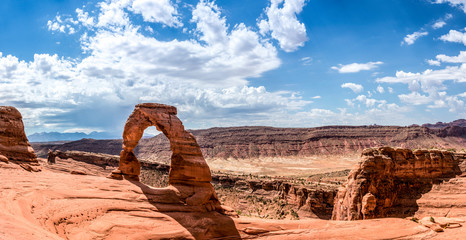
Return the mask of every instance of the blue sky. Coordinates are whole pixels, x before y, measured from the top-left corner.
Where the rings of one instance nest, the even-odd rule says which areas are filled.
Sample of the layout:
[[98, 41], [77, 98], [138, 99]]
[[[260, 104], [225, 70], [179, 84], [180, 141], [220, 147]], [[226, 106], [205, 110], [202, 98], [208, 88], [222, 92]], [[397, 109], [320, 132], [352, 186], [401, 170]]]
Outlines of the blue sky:
[[403, 0], [379, 1], [305, 0], [205, 1], [153, 0], [74, 1], [54, 0], [4, 0], [0, 5], [0, 105], [13, 105], [22, 112], [27, 133], [58, 131], [63, 132], [81, 132], [101, 131], [119, 135], [135, 104], [143, 102], [157, 102], [177, 106], [180, 117], [187, 128], [204, 128], [220, 126], [263, 125], [281, 127], [312, 127], [326, 125], [362, 125], [367, 124], [404, 125], [451, 121], [466, 116], [466, 0]]

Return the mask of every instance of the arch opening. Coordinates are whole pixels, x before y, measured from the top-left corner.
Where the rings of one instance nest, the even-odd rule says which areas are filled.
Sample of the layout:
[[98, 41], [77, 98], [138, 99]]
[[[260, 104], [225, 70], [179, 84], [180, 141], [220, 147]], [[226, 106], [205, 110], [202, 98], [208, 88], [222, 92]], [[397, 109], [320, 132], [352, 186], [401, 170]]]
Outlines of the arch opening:
[[[176, 115], [177, 111], [175, 107], [156, 103], [144, 103], [137, 105], [129, 117], [125, 125], [123, 133], [123, 143], [120, 158], [119, 168], [108, 177], [121, 180], [124, 179], [139, 181], [139, 177], [141, 173], [141, 164], [134, 153], [134, 150], [143, 136], [145, 130], [151, 126], [155, 126], [157, 130], [162, 132], [168, 138], [171, 152], [170, 164], [170, 168], [168, 176], [168, 187], [152, 189], [154, 195], [171, 195], [170, 202], [179, 204], [181, 202], [188, 205], [195, 206], [201, 205], [206, 206], [207, 210], [214, 210], [223, 211], [217, 197], [214, 189], [210, 181], [212, 180], [210, 170], [203, 156], [199, 146], [193, 135], [185, 130], [183, 125]], [[157, 197], [158, 201], [167, 201], [167, 199], [161, 199]]]

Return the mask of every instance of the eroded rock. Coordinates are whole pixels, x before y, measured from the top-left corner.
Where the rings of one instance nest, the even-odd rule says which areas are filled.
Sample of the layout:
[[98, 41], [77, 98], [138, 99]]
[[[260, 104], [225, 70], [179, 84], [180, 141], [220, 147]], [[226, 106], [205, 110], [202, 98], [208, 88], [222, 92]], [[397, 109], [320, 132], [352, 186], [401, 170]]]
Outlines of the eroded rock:
[[4, 156], [0, 158], [1, 161], [6, 162], [10, 161], [18, 164], [25, 169], [29, 171], [39, 171], [40, 169], [37, 157], [26, 136], [21, 114], [16, 108], [9, 106], [0, 106], [0, 155]]
[[123, 134], [123, 149], [120, 154], [119, 168], [110, 175], [111, 178], [117, 179], [126, 178], [132, 180], [139, 180], [141, 165], [134, 153], [134, 149], [143, 135], [144, 130], [148, 127], [154, 126], [166, 136], [169, 140], [172, 153], [169, 175], [169, 187], [161, 189], [152, 189], [151, 193], [154, 197], [151, 201], [167, 201], [166, 196], [172, 196], [168, 201], [174, 203], [184, 203], [192, 206], [205, 205], [208, 210], [222, 210], [214, 189], [210, 182], [212, 179], [210, 170], [193, 135], [185, 130], [183, 125], [176, 115], [177, 111], [175, 107], [156, 103], [144, 103], [136, 105], [135, 109], [126, 122]]
[[350, 172], [346, 184], [340, 188], [335, 199], [334, 204], [332, 219], [337, 220], [354, 220], [384, 217], [402, 217], [413, 216], [419, 207], [416, 202], [423, 194], [430, 191], [434, 185], [446, 179], [452, 178], [462, 173], [458, 161], [452, 152], [437, 150], [413, 150], [398, 148], [383, 147], [363, 150], [360, 163]]

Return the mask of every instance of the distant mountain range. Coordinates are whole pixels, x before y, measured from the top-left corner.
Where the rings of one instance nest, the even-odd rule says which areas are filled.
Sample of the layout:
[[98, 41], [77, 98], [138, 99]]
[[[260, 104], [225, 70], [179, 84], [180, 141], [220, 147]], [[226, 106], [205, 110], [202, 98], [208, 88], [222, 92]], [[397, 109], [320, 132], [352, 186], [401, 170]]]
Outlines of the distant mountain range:
[[88, 133], [78, 132], [70, 133], [48, 132], [42, 132], [40, 133], [35, 133], [28, 136], [28, 140], [31, 142], [41, 142], [64, 141], [73, 141], [85, 138], [100, 139], [118, 139], [122, 137], [114, 134], [110, 134], [105, 132], [93, 132], [86, 134]]
[[[29, 142], [47, 142], [70, 141], [74, 141], [82, 139], [100, 139], [98, 140], [107, 139], [121, 139], [121, 135], [117, 135], [104, 132], [92, 132], [87, 134], [82, 132], [67, 133], [51, 132], [43, 132], [39, 133], [35, 133], [28, 136]], [[426, 127], [432, 129], [439, 129], [453, 126], [466, 127], [466, 119], [459, 119], [452, 122], [447, 123], [439, 122], [432, 124], [423, 124], [422, 127]], [[154, 137], [154, 135], [149, 134], [145, 133], [144, 138]]]

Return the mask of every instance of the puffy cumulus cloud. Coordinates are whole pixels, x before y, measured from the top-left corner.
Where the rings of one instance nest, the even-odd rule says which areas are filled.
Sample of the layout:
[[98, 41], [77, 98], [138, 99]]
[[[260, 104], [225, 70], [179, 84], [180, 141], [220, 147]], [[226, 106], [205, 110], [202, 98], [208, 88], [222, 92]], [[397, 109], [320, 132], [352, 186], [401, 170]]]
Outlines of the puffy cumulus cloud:
[[296, 50], [303, 45], [308, 39], [306, 35], [306, 29], [304, 24], [298, 21], [297, 16], [302, 10], [305, 4], [306, 0], [270, 0], [270, 6], [266, 8], [265, 12], [268, 19], [263, 19], [258, 22], [261, 34], [265, 35], [271, 33], [272, 38], [276, 39], [279, 43], [282, 49], [287, 52], [291, 52]]
[[359, 84], [351, 83], [345, 83], [340, 86], [343, 88], [347, 88], [351, 89], [354, 93], [359, 93], [363, 91], [363, 86]]
[[448, 88], [446, 82], [450, 82], [450, 84], [464, 84], [466, 81], [466, 64], [462, 62], [464, 53], [462, 51], [457, 57], [451, 57], [444, 55], [438, 55], [437, 58], [438, 62], [462, 63], [463, 64], [456, 66], [448, 66], [443, 69], [435, 70], [428, 69], [423, 72], [417, 73], [398, 71], [394, 77], [386, 77], [377, 79], [376, 82], [393, 83], [399, 83], [406, 84], [411, 93], [397, 95], [402, 102], [412, 105], [421, 105], [430, 104], [427, 108], [448, 108], [450, 112], [456, 112], [460, 113], [466, 111], [464, 102], [457, 97], [459, 96], [449, 96], [446, 91]]
[[192, 21], [196, 23], [197, 27], [197, 31], [201, 34], [200, 39], [211, 45], [220, 44], [224, 44], [228, 41], [227, 33], [226, 18], [222, 17], [219, 9], [213, 2], [200, 1], [192, 13]]
[[178, 13], [174, 5], [168, 0], [134, 0], [131, 6], [131, 8], [134, 12], [142, 15], [144, 20], [148, 22], [155, 22], [162, 23], [168, 26], [173, 27], [182, 27], [183, 25], [178, 16]]
[[433, 0], [432, 3], [438, 4], [447, 3], [453, 6], [458, 7], [464, 11], [466, 14], [466, 0]]
[[441, 62], [436, 60], [429, 59], [425, 61], [427, 62], [427, 63], [432, 66], [440, 66], [441, 64]]
[[359, 63], [353, 63], [345, 65], [339, 64], [338, 68], [337, 66], [334, 66], [330, 68], [336, 70], [340, 73], [356, 73], [365, 70], [371, 70], [377, 68], [379, 64], [380, 65], [384, 63], [380, 61], [376, 61], [378, 62]]
[[61, 16], [57, 16], [52, 20], [48, 20], [47, 25], [48, 30], [54, 32], [59, 32], [63, 33], [72, 34], [76, 33], [76, 29], [73, 26], [78, 23], [75, 20], [71, 18], [67, 18], [63, 20]]
[[[238, 24], [229, 28], [219, 8], [212, 2], [201, 1], [194, 7], [191, 21], [196, 27], [194, 34], [186, 40], [160, 40], [154, 37], [146, 36], [141, 32], [144, 28], [132, 22], [135, 0], [115, 0], [100, 3], [96, 12], [89, 12], [80, 8], [76, 10], [75, 20], [70, 18], [78, 29], [82, 30], [81, 46], [86, 55], [81, 58], [73, 59], [46, 54], [36, 54], [32, 61], [23, 61], [12, 55], [3, 56], [0, 52], [0, 100], [6, 104], [17, 106], [23, 113], [27, 128], [36, 131], [70, 131], [78, 128], [114, 132], [122, 129], [125, 119], [131, 112], [134, 104], [145, 101], [161, 102], [177, 106], [182, 117], [189, 127], [207, 127], [222, 124], [230, 125], [253, 124], [273, 125], [270, 119], [278, 115], [290, 116], [301, 110], [312, 102], [301, 98], [298, 93], [285, 91], [271, 92], [261, 86], [250, 86], [247, 79], [260, 76], [265, 72], [277, 68], [281, 63], [277, 55], [277, 49], [268, 41], [243, 23]], [[174, 11], [171, 24], [175, 27], [180, 26], [174, 19], [182, 19]], [[291, 116], [287, 121], [291, 124], [297, 125]], [[163, 25], [170, 26], [170, 21], [163, 22], [159, 19]], [[155, 21], [155, 14], [152, 19], [143, 19], [149, 21]]]
[[403, 45], [404, 44], [410, 45], [414, 44], [415, 41], [421, 37], [424, 36], [428, 35], [428, 32], [424, 31], [418, 31], [411, 34], [406, 35], [401, 44]]
[[385, 92], [385, 89], [381, 86], [380, 85], [376, 88], [377, 92], [381, 93], [381, 94]]
[[402, 94], [398, 95], [398, 96], [402, 102], [403, 100], [403, 102], [415, 105], [421, 105], [430, 103], [433, 100], [429, 97], [424, 95], [422, 95], [417, 92], [412, 92], [409, 94]]
[[466, 32], [462, 32], [454, 30], [450, 30], [449, 33], [446, 34], [441, 36], [440, 39], [444, 41], [459, 43], [461, 43], [466, 46]]
[[437, 63], [438, 61], [440, 66], [440, 62], [453, 63], [466, 63], [466, 51], [460, 51], [459, 55], [457, 56], [449, 56], [442, 54], [436, 56], [437, 61]]
[[390, 125], [397, 124], [404, 125], [404, 121], [408, 118], [411, 123], [417, 121], [414, 119], [409, 119], [410, 118], [406, 113], [414, 110], [408, 106], [400, 106], [394, 103], [390, 103], [383, 99], [382, 100], [369, 97], [365, 95], [359, 95], [355, 98], [351, 99], [345, 99], [346, 104], [351, 108], [357, 107], [358, 111], [354, 113], [349, 113], [346, 109], [344, 115], [339, 117], [344, 117], [344, 121], [348, 124], [358, 125], [365, 124], [375, 124], [373, 123]]

